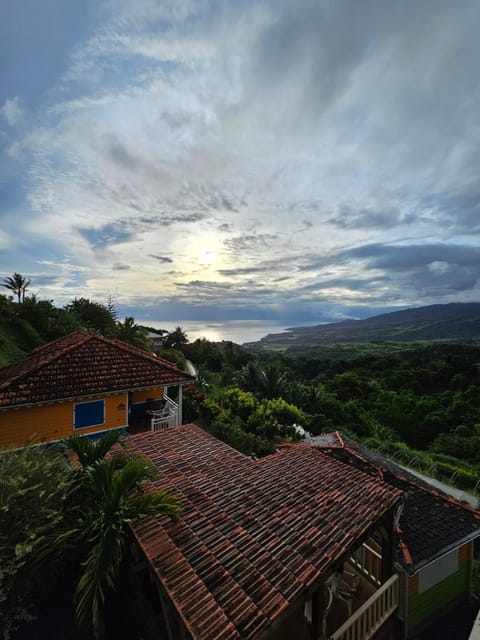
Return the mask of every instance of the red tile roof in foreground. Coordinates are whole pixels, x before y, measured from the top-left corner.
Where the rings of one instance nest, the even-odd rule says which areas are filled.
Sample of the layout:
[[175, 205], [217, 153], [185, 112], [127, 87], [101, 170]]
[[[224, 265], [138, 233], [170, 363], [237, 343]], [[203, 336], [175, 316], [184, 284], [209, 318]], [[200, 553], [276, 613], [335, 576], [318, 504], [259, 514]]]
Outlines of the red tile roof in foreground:
[[397, 559], [410, 574], [437, 558], [465, 542], [480, 536], [480, 512], [435, 488], [398, 465], [371, 451], [338, 433], [331, 433], [314, 438], [315, 445], [328, 455], [375, 477], [382, 477], [384, 482], [403, 491], [405, 498], [405, 504], [399, 521]]
[[109, 339], [82, 331], [78, 331], [37, 348], [28, 358], [0, 370], [0, 409], [29, 404], [81, 397], [118, 391], [132, 390], [192, 381], [193, 377], [177, 368], [170, 363], [148, 352], [120, 341]]
[[358, 544], [358, 540], [389, 510], [395, 506], [401, 497], [400, 491], [311, 447], [294, 447], [258, 461], [251, 460], [192, 424], [156, 433], [141, 434], [127, 438], [128, 448], [151, 459], [160, 471], [155, 486], [173, 488], [181, 495], [183, 510], [181, 522], [174, 524], [165, 516], [147, 517], [133, 526], [133, 531], [146, 556], [185, 623], [194, 640], [252, 639], [257, 637], [306, 589], [324, 576]]

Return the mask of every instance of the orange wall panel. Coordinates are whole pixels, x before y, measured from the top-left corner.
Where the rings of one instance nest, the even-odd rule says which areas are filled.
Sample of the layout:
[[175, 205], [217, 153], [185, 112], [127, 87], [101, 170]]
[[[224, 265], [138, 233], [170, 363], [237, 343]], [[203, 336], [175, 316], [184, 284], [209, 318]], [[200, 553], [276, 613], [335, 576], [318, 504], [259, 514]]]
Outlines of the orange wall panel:
[[473, 543], [467, 543], [460, 547], [459, 550], [459, 563], [469, 562], [470, 558], [470, 550]]
[[99, 397], [81, 398], [79, 402], [91, 401], [105, 399], [105, 424], [78, 429], [73, 429], [73, 415], [75, 401], [71, 401], [0, 411], [0, 446], [23, 446], [31, 441], [38, 443], [59, 440], [73, 433], [83, 435], [113, 428], [127, 426], [126, 407], [126, 393], [122, 393], [107, 396], [103, 398]]
[[418, 585], [419, 581], [418, 578], [418, 574], [409, 577], [408, 582], [408, 590], [410, 594], [419, 592], [418, 591]]
[[131, 396], [131, 403], [138, 403], [145, 402], [149, 399], [153, 399], [157, 400], [163, 398], [163, 387], [157, 387], [159, 388], [147, 389], [149, 390], [134, 391]]

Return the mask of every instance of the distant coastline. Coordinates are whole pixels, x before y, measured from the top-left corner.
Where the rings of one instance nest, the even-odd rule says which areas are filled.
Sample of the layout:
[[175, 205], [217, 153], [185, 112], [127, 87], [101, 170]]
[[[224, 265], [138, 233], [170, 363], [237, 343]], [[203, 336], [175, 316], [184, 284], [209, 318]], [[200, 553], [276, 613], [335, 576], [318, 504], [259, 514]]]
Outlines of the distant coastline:
[[186, 332], [189, 340], [193, 341], [199, 338], [204, 338], [216, 342], [224, 340], [240, 344], [257, 341], [269, 334], [287, 332], [287, 323], [276, 323], [271, 321], [257, 320], [237, 320], [217, 322], [213, 321], [204, 321], [180, 320], [173, 322], [150, 319], [139, 319], [136, 321], [140, 324], [170, 331], [179, 326]]

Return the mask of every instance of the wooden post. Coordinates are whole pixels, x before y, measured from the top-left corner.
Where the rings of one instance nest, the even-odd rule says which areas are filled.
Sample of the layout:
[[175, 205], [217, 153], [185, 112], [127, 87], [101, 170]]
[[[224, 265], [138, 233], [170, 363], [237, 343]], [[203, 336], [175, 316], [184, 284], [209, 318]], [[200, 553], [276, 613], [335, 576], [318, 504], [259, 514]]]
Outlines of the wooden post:
[[182, 385], [179, 385], [178, 396], [178, 413], [176, 422], [177, 422], [176, 426], [182, 425], [183, 423], [182, 409], [183, 393], [183, 389]]
[[311, 634], [311, 640], [317, 640], [319, 631], [319, 589], [313, 592], [311, 599], [312, 599], [312, 611]]
[[393, 514], [389, 514], [388, 519], [385, 524], [378, 528], [382, 538], [382, 549], [381, 572], [381, 580], [383, 585], [394, 573], [395, 559], [395, 534]]

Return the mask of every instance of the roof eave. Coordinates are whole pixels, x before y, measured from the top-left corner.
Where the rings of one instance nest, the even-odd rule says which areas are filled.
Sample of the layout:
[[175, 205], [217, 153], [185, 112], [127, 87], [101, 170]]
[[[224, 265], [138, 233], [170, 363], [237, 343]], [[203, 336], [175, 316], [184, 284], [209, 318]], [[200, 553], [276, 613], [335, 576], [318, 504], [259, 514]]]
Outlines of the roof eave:
[[411, 567], [407, 566], [403, 563], [398, 563], [409, 575], [413, 575], [430, 564], [454, 550], [472, 541], [480, 536], [480, 527], [473, 532], [439, 550], [435, 555], [415, 563], [415, 561]]
[[13, 409], [27, 408], [41, 405], [45, 405], [72, 401], [77, 399], [95, 397], [108, 396], [117, 394], [126, 393], [133, 391], [140, 391], [152, 389], [160, 387], [181, 386], [194, 382], [194, 378], [166, 383], [162, 383], [140, 387], [131, 387], [124, 389], [118, 389], [94, 393], [90, 393], [81, 395], [76, 395], [68, 397], [52, 398], [52, 399], [35, 402], [7, 405], [9, 406], [0, 406], [0, 412], [4, 412]]

